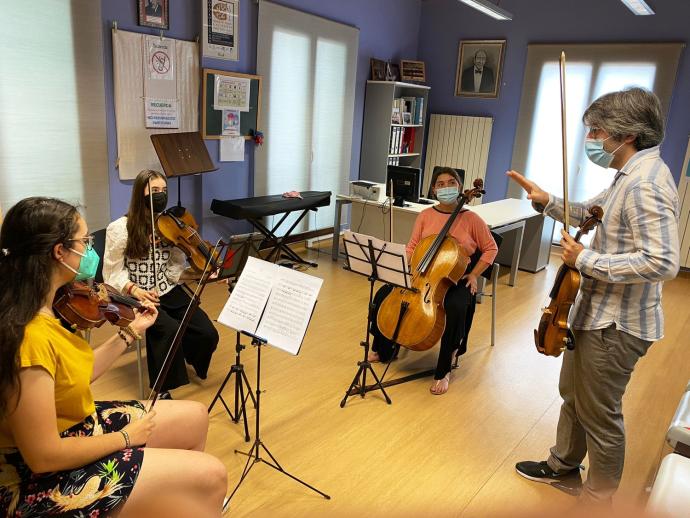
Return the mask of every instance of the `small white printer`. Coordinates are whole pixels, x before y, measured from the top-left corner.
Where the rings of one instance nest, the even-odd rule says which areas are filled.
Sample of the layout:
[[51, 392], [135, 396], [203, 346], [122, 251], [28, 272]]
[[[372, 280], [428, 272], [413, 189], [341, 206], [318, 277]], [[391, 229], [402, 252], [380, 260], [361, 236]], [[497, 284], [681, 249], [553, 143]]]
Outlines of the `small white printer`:
[[350, 197], [359, 197], [366, 200], [378, 201], [381, 193], [382, 184], [378, 184], [373, 182], [362, 180], [350, 181]]

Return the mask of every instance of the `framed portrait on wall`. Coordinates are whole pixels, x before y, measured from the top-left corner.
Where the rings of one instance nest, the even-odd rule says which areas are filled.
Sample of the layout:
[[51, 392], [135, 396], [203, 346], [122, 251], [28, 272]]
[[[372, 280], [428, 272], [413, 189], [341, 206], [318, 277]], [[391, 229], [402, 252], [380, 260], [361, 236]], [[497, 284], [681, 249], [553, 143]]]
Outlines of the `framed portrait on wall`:
[[137, 0], [138, 10], [138, 25], [157, 28], [165, 30], [169, 30], [169, 7], [168, 0]]
[[459, 47], [456, 75], [455, 96], [494, 98], [498, 97], [506, 40], [466, 40], [460, 42]]

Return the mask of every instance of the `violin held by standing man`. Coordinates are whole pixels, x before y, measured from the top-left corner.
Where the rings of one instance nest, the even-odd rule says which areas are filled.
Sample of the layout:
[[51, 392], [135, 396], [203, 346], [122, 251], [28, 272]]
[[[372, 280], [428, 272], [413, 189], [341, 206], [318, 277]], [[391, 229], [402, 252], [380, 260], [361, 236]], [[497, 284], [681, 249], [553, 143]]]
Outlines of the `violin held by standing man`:
[[[602, 95], [588, 107], [582, 120], [588, 128], [584, 151], [594, 164], [618, 171], [610, 186], [591, 200], [570, 204], [570, 217], [579, 224], [587, 217], [588, 208], [597, 205], [603, 208], [603, 220], [587, 250], [563, 230], [561, 243], [563, 261], [583, 274], [580, 290], [570, 314], [570, 324], [575, 338], [575, 349], [565, 351], [559, 386], [563, 400], [555, 444], [548, 459], [540, 462], [525, 461], [515, 465], [518, 473], [531, 480], [549, 483], [577, 471], [586, 454], [591, 464], [581, 498], [591, 501], [608, 503], [620, 483], [625, 455], [625, 439], [622, 409], [622, 398], [635, 365], [655, 341], [663, 338], [663, 318], [661, 299], [663, 282], [674, 278], [679, 270], [679, 239], [678, 232], [679, 200], [674, 180], [658, 151], [665, 131], [660, 101], [652, 92], [638, 87]], [[559, 221], [564, 219], [563, 202], [517, 172], [509, 171], [507, 175], [524, 188], [535, 209]]]
[[[467, 346], [467, 339], [475, 310], [478, 276], [493, 263], [497, 252], [497, 246], [485, 222], [472, 211], [461, 209], [443, 240], [452, 240], [452, 248], [457, 251], [455, 258], [457, 262], [464, 262], [463, 266], [467, 265], [474, 254], [475, 260], [469, 265], [461, 279], [455, 284], [448, 278], [441, 279], [439, 284], [446, 288], [445, 297], [437, 301], [445, 313], [445, 325], [442, 329], [441, 344], [433, 383], [429, 390], [435, 395], [444, 394], [448, 390], [453, 353], [465, 354]], [[458, 207], [462, 184], [457, 172], [450, 168], [441, 168], [436, 170], [431, 179], [433, 194], [439, 204], [423, 210], [416, 219], [406, 250], [409, 261], [416, 265], [415, 258], [421, 258], [424, 254], [423, 244], [429, 246], [443, 230], [450, 217]], [[400, 312], [397, 306], [390, 312], [380, 311], [392, 289], [391, 285], [384, 285], [377, 293], [374, 299], [375, 313], [372, 319], [373, 346], [369, 361], [389, 361], [395, 353], [395, 344], [391, 339], [394, 333], [387, 337], [382, 332], [379, 323], [384, 313], [399, 318]], [[428, 271], [417, 278], [423, 282], [418, 296], [424, 297], [429, 294], [430, 287], [425, 285], [433, 275]], [[386, 320], [389, 327], [396, 328], [395, 322]], [[432, 270], [436, 262], [432, 262], [428, 270]], [[454, 270], [455, 263], [447, 266]], [[435, 259], [444, 254], [436, 254]], [[416, 309], [410, 308], [410, 314]], [[413, 277], [413, 284], [418, 283]]]
[[[152, 227], [151, 208], [152, 204], [154, 216], [164, 211], [167, 205], [167, 181], [164, 175], [157, 171], [145, 170], [140, 172], [134, 182], [128, 213], [107, 226], [103, 273], [104, 281], [125, 294], [142, 301], [147, 300], [158, 305], [159, 313], [155, 322], [146, 332], [146, 344], [149, 381], [153, 385], [191, 299], [179, 284], [187, 263], [187, 258], [181, 249], [160, 240]], [[191, 365], [201, 379], [206, 379], [212, 355], [216, 348], [219, 340], [218, 332], [204, 311], [198, 308], [192, 316], [161, 390], [167, 391], [189, 383], [185, 362]], [[155, 247], [151, 242], [155, 237]]]

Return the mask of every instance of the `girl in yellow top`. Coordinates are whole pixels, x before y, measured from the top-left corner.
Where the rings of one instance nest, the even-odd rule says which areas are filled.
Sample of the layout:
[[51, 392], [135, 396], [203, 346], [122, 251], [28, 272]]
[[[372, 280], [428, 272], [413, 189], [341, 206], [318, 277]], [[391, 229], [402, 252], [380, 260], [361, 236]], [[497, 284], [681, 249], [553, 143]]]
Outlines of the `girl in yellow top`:
[[143, 333], [157, 317], [155, 306], [138, 313], [127, 332], [120, 332], [93, 350], [84, 340], [62, 327], [51, 308], [57, 288], [76, 279], [82, 280], [94, 275], [99, 259], [92, 247], [86, 224], [73, 206], [52, 198], [27, 198], [8, 210], [0, 232], [0, 415], [0, 516], [103, 516], [118, 512], [120, 516], [160, 516], [156, 501], [164, 494], [174, 494], [176, 510], [184, 515], [219, 516], [228, 476], [221, 462], [203, 452], [208, 424], [206, 409], [201, 404], [183, 401], [160, 401], [155, 412], [145, 413], [141, 401], [94, 402], [89, 385], [105, 371], [135, 337]]

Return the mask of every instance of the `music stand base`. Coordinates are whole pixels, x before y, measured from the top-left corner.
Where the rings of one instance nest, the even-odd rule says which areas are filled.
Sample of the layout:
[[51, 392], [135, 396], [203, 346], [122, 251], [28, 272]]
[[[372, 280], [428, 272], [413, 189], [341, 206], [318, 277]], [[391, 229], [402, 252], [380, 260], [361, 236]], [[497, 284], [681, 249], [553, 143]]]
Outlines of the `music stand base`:
[[[226, 512], [231, 500], [255, 464], [262, 462], [322, 496], [326, 499], [330, 500], [330, 496], [326, 494], [283, 469], [283, 468], [263, 443], [260, 437], [260, 416], [261, 386], [260, 382], [261, 372], [261, 347], [266, 344], [266, 340], [251, 334], [243, 331], [243, 333], [253, 338], [252, 345], [256, 345], [257, 354], [256, 405], [255, 439], [251, 449], [247, 452], [242, 452], [235, 449], [236, 454], [246, 455], [248, 458], [239, 481], [229, 496], [228, 495], [224, 501], [222, 512]], [[261, 458], [261, 448], [270, 457], [271, 461]]]
[[[255, 409], [256, 407], [256, 401], [244, 369], [243, 365], [240, 361], [240, 353], [246, 347], [241, 344], [240, 337], [240, 333], [237, 333], [236, 352], [236, 362], [232, 365], [220, 387], [213, 399], [208, 409], [209, 414], [219, 399], [232, 422], [239, 423], [240, 418], [243, 419], [245, 438], [245, 442], [249, 442], [250, 438], [247, 419], [246, 406], [247, 399], [251, 398]], [[234, 406], [234, 413], [230, 408], [222, 395], [224, 389], [233, 374], [235, 375]]]

